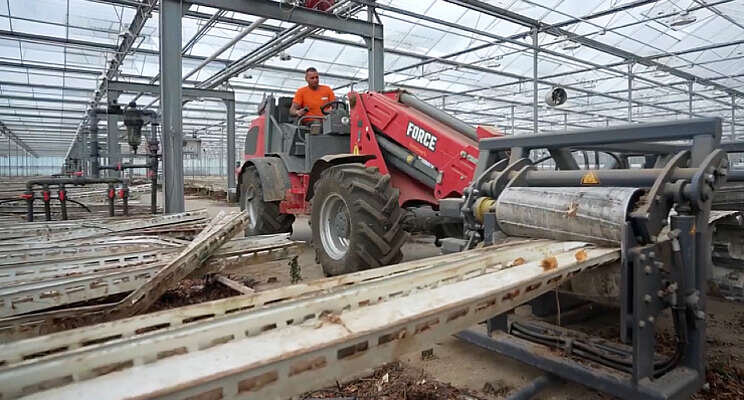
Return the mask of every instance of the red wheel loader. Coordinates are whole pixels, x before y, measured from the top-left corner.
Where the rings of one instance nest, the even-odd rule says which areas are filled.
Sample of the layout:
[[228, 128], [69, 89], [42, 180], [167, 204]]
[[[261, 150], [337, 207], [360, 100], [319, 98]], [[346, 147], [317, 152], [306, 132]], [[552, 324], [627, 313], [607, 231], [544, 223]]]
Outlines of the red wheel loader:
[[303, 117], [296, 121], [288, 115], [292, 99], [267, 97], [259, 108], [259, 117], [253, 121], [245, 141], [244, 162], [238, 170], [238, 190], [241, 209], [248, 209], [252, 218], [245, 235], [290, 232], [296, 214], [309, 214], [312, 231], [312, 242], [318, 261], [329, 276], [395, 263], [402, 258], [401, 248], [408, 236], [408, 231], [429, 230], [440, 236], [455, 236], [463, 224], [437, 216], [440, 199], [462, 196], [464, 188], [471, 182], [477, 164], [479, 139], [502, 135], [491, 127], [474, 128], [403, 91], [383, 92], [349, 93], [346, 101], [335, 101], [323, 107], [324, 118]]

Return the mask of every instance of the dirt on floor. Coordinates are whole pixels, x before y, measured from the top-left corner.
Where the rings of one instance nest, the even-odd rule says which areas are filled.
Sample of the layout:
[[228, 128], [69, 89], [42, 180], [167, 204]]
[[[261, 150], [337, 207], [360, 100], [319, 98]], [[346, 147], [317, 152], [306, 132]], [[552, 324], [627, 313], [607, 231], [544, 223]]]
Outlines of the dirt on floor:
[[706, 384], [701, 392], [692, 397], [696, 400], [725, 400], [744, 399], [744, 335], [744, 304], [709, 298], [708, 305], [707, 332], [707, 359]]

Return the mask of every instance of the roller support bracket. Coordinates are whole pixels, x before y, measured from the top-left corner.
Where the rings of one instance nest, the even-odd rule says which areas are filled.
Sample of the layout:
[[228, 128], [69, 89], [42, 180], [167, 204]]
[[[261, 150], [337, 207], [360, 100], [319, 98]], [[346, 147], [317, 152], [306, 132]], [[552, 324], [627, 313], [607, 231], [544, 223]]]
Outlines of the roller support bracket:
[[684, 193], [694, 210], [705, 210], [710, 208], [713, 197], [714, 191], [721, 187], [725, 182], [728, 175], [728, 160], [726, 152], [720, 149], [711, 153], [705, 158], [700, 167], [700, 171], [694, 175], [691, 181], [685, 188]]
[[652, 242], [656, 238], [666, 222], [666, 217], [674, 204], [674, 200], [665, 195], [665, 190], [666, 186], [672, 179], [675, 169], [684, 167], [690, 159], [690, 151], [682, 151], [673, 157], [664, 168], [662, 173], [657, 178], [654, 184], [645, 196], [646, 201], [641, 203], [637, 209], [630, 214], [630, 218], [636, 238], [639, 242], [646, 243]]
[[[484, 195], [496, 199], [505, 186], [509, 182], [510, 173], [526, 165], [531, 164], [530, 160], [523, 158], [509, 165], [509, 159], [504, 159], [499, 161], [490, 167], [474, 180], [472, 184], [465, 190], [465, 200], [462, 211], [465, 227], [470, 230], [478, 230], [482, 227], [475, 219], [472, 211], [476, 201], [479, 196]], [[469, 244], [475, 236], [469, 236]], [[486, 180], [496, 175], [491, 181], [486, 182]]]
[[493, 198], [498, 198], [498, 196], [507, 186], [511, 180], [511, 173], [514, 172], [521, 171], [524, 167], [533, 165], [528, 158], [522, 158], [506, 166], [494, 179], [487, 183], [483, 183], [479, 185], [483, 194]]

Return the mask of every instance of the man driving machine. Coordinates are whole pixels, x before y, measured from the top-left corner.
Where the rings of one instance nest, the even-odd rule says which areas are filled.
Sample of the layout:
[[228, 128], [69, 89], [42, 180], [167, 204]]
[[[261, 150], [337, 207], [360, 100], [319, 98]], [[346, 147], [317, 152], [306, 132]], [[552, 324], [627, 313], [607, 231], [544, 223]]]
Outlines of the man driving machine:
[[[329, 86], [319, 84], [319, 75], [317, 69], [313, 67], [308, 67], [305, 72], [305, 79], [308, 84], [307, 86], [299, 88], [296, 92], [289, 112], [291, 116], [298, 118], [307, 117], [316, 117], [322, 120], [323, 114], [320, 107], [335, 100], [335, 96], [332, 90]], [[317, 118], [306, 118], [301, 121], [307, 125]]]

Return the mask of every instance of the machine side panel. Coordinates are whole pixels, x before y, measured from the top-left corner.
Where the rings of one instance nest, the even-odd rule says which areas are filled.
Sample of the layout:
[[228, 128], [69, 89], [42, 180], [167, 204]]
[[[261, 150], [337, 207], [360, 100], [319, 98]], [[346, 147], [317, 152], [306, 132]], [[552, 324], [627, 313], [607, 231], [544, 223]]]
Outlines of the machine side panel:
[[411, 179], [408, 175], [394, 168], [390, 168], [390, 173], [393, 187], [398, 188], [400, 192], [399, 198], [399, 202], [402, 207], [406, 207], [426, 203], [433, 206], [437, 206], [439, 201], [434, 197], [430, 188], [419, 182]]
[[[248, 160], [254, 158], [264, 156], [265, 140], [265, 115], [261, 115], [252, 122], [249, 130], [246, 136], [246, 140], [244, 150], [244, 160]], [[249, 154], [249, 147], [255, 151]], [[255, 138], [250, 136], [255, 135]]]
[[[436, 169], [439, 175], [433, 193], [434, 198], [439, 199], [455, 195], [461, 195], [464, 189], [471, 182], [475, 169], [478, 156], [477, 142], [419, 110], [396, 101], [394, 96], [389, 93], [365, 93], [351, 95], [360, 98], [352, 114], [352, 149], [358, 148], [361, 153], [379, 152], [379, 145], [372, 132], [384, 135], [413, 154], [422, 162]], [[387, 167], [383, 169], [381, 160], [373, 160], [368, 163], [386, 171]], [[411, 165], [415, 160], [403, 160]]]

